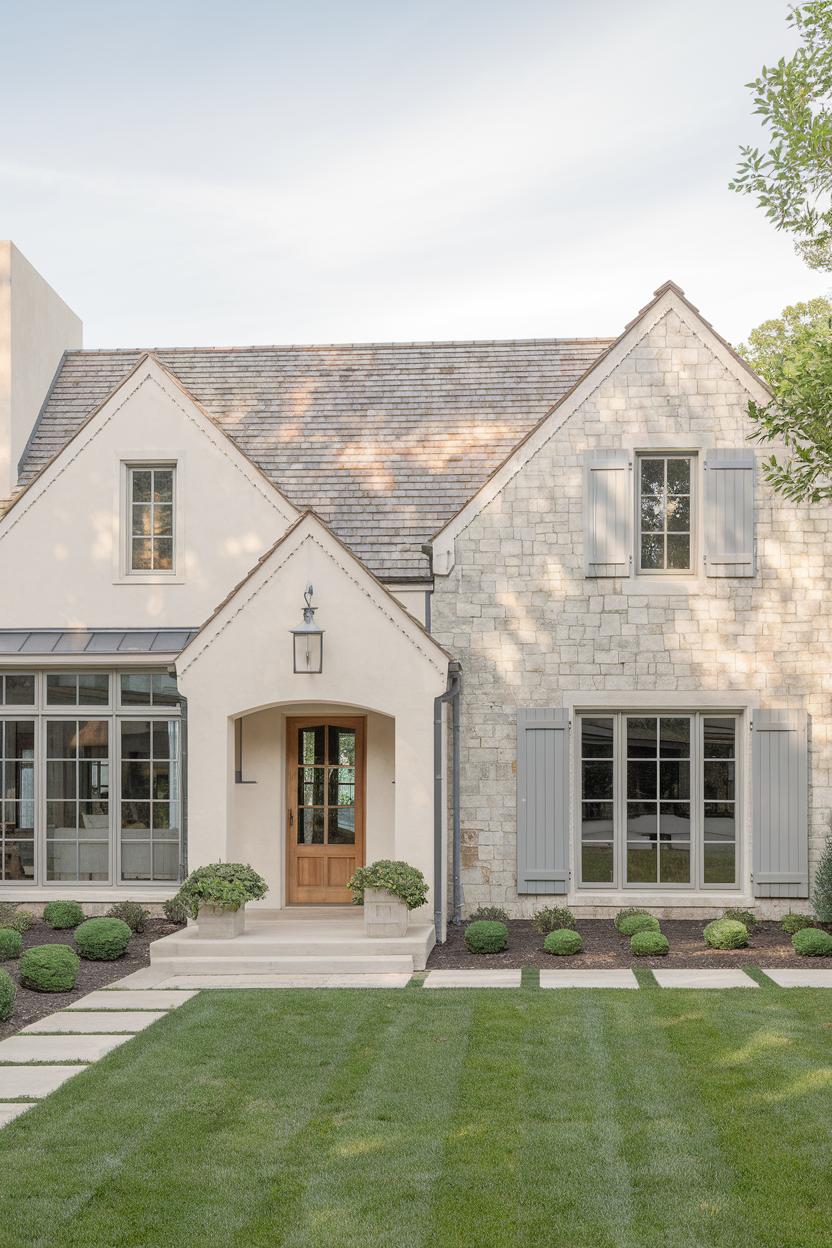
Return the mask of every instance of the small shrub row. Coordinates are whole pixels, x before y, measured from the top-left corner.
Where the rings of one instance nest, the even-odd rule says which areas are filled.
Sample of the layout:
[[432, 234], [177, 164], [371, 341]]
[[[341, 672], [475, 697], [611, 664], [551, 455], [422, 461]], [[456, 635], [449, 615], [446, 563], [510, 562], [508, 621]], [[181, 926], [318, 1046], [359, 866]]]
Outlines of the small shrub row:
[[16, 991], [15, 985], [9, 974], [4, 970], [0, 969], [0, 1022], [8, 1019], [12, 1014]]
[[789, 935], [793, 935], [802, 930], [816, 927], [816, 920], [811, 915], [800, 913], [790, 912], [782, 918], [780, 925], [782, 930]]
[[709, 947], [719, 949], [735, 949], [748, 945], [749, 930], [743, 922], [726, 918], [721, 918], [708, 923], [704, 929], [703, 935], [706, 943]]
[[471, 953], [490, 954], [500, 952], [506, 948], [508, 943], [508, 930], [505, 923], [491, 920], [476, 920], [465, 928], [464, 938], [466, 946]]
[[621, 935], [629, 938], [630, 952], [637, 957], [653, 957], [666, 956], [669, 951], [669, 942], [661, 931], [659, 920], [643, 908], [635, 907], [626, 907], [617, 913], [614, 919], [614, 925]]
[[43, 918], [45, 923], [55, 930], [61, 930], [74, 928], [84, 921], [84, 915], [83, 910], [79, 903], [69, 900], [56, 900], [45, 904], [43, 911]]
[[74, 987], [80, 962], [78, 955], [65, 944], [51, 944], [32, 947], [26, 950], [21, 957], [19, 965], [20, 982], [26, 987], [40, 992], [68, 992]]
[[568, 908], [562, 907], [550, 906], [538, 909], [532, 917], [532, 924], [535, 930], [542, 935], [566, 929], [575, 930], [575, 919], [573, 914]]
[[832, 956], [832, 935], [821, 929], [813, 927], [808, 927], [798, 930], [792, 937], [792, 946], [798, 954], [804, 956], [822, 956], [827, 957]]
[[583, 943], [580, 935], [575, 929], [564, 928], [547, 933], [544, 940], [544, 952], [557, 956], [565, 956], [577, 954], [582, 951]]

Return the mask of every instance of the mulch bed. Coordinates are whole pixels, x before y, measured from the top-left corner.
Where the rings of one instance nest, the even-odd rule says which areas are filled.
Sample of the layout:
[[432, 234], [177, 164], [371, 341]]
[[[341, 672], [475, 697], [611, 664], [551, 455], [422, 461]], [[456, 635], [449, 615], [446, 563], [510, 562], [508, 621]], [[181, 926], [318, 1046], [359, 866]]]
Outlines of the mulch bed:
[[[11, 1018], [0, 1023], [0, 1039], [12, 1034], [29, 1024], [65, 1007], [84, 995], [149, 965], [149, 947], [151, 942], [176, 930], [166, 919], [149, 919], [145, 932], [133, 934], [124, 956], [114, 961], [101, 961], [81, 960], [75, 988], [71, 992], [53, 993], [36, 992], [20, 985], [17, 959], [0, 964], [11, 975], [18, 989]], [[54, 930], [41, 920], [37, 920], [30, 930], [22, 935], [24, 950], [29, 947], [54, 943], [67, 945], [77, 952], [74, 943], [72, 930]]]
[[630, 952], [629, 940], [618, 933], [611, 919], [586, 919], [575, 922], [584, 942], [583, 952], [574, 956], [556, 957], [543, 952], [543, 935], [535, 931], [530, 921], [512, 920], [508, 923], [509, 933], [508, 947], [503, 953], [486, 955], [470, 953], [465, 946], [463, 936], [464, 927], [449, 926], [446, 944], [435, 946], [428, 959], [428, 969], [549, 967], [556, 966], [592, 969], [642, 966], [653, 967], [701, 968], [740, 967], [749, 965], [802, 968], [832, 968], [832, 957], [801, 957], [794, 952], [791, 941], [776, 922], [759, 923], [751, 932], [748, 947], [734, 950], [715, 950], [706, 946], [702, 935], [704, 922], [694, 920], [661, 920], [661, 927], [670, 944], [669, 955], [657, 958], [634, 957]]

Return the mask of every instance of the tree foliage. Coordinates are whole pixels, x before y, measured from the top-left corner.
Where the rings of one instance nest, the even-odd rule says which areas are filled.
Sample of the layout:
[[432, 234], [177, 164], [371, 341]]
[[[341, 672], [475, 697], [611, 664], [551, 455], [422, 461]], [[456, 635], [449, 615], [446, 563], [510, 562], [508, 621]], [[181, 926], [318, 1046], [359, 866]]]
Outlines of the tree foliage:
[[747, 85], [753, 94], [754, 108], [768, 134], [768, 147], [744, 146], [740, 149], [741, 158], [730, 186], [735, 191], [756, 196], [757, 202], [777, 228], [792, 233], [797, 249], [811, 268], [832, 270], [832, 52], [832, 0], [813, 0], [791, 7], [786, 21], [799, 34], [800, 45], [790, 58], [781, 58], [774, 67], [763, 67], [759, 77]]
[[793, 501], [819, 501], [832, 496], [832, 304], [824, 297], [787, 307], [780, 318], [766, 321], [751, 332], [748, 342], [737, 349], [772, 389], [773, 401], [766, 405], [749, 402], [749, 414], [757, 427], [754, 439], [763, 443], [780, 443], [785, 449], [786, 455], [771, 455], [763, 464], [764, 475], [775, 490]]

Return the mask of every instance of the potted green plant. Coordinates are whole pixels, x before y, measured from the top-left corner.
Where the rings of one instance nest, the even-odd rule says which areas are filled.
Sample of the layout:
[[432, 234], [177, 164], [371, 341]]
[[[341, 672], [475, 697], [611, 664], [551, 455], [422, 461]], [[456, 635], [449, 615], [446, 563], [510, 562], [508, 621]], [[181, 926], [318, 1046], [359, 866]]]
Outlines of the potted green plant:
[[189, 916], [197, 921], [199, 937], [230, 938], [242, 934], [245, 927], [245, 906], [247, 902], [262, 898], [269, 891], [266, 882], [250, 865], [237, 863], [216, 863], [194, 869], [180, 888], [177, 898]]
[[407, 933], [409, 911], [420, 907], [425, 903], [428, 887], [422, 872], [403, 861], [380, 860], [356, 870], [348, 882], [353, 898], [353, 904], [364, 906], [364, 924], [367, 935], [373, 937], [403, 936]]

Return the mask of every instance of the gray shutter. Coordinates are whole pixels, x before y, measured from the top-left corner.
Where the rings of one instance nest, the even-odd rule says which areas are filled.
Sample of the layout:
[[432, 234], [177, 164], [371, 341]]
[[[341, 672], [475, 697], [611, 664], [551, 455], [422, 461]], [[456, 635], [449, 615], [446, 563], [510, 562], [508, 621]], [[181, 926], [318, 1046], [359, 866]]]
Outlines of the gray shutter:
[[805, 712], [790, 710], [753, 710], [752, 715], [752, 787], [753, 891], [757, 897], [808, 897], [808, 768], [807, 717]]
[[632, 553], [632, 528], [633, 508], [631, 484], [632, 472], [632, 454], [625, 450], [597, 450], [584, 453], [584, 567], [586, 576], [629, 576]]
[[564, 710], [518, 710], [517, 732], [517, 893], [549, 895], [564, 894], [568, 891], [569, 871], [569, 778], [570, 771], [569, 715]]
[[709, 450], [705, 455], [704, 508], [704, 524], [705, 542], [704, 563], [706, 574], [713, 577], [747, 577], [755, 574], [754, 535], [754, 473], [755, 455], [753, 449], [741, 448], [736, 450]]

